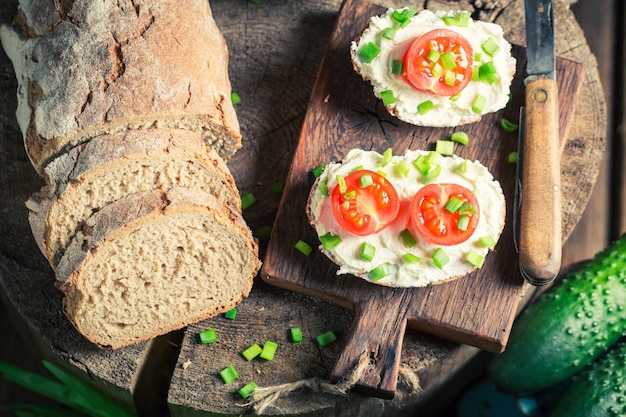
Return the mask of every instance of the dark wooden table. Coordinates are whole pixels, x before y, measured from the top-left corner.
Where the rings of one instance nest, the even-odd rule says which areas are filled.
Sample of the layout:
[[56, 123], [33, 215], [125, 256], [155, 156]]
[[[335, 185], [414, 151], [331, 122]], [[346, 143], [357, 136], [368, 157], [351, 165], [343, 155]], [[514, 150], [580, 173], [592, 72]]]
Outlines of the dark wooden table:
[[[39, 370], [41, 357], [61, 363], [126, 404], [135, 401], [146, 416], [169, 401], [172, 415], [194, 415], [206, 410], [222, 414], [239, 414], [242, 410], [232, 388], [225, 388], [215, 376], [220, 355], [228, 355], [222, 360], [235, 361], [239, 352], [253, 342], [261, 343], [268, 338], [286, 338], [285, 329], [292, 324], [305, 328], [308, 337], [330, 328], [344, 336], [351, 326], [352, 312], [326, 302], [257, 283], [251, 297], [242, 304], [237, 321], [228, 321], [218, 316], [149, 343], [115, 352], [101, 352], [83, 341], [60, 314], [50, 314], [50, 303], [61, 298], [44, 285], [34, 293], [3, 298], [8, 307], [2, 316], [3, 342], [1, 359]], [[242, 192], [254, 192], [259, 202], [244, 213], [252, 230], [271, 223], [280, 199], [271, 190], [271, 184], [285, 179], [298, 138], [317, 71], [341, 1], [291, 2], [264, 0], [259, 6], [244, 0], [212, 0], [211, 5], [218, 24], [226, 36], [231, 54], [230, 70], [233, 87], [244, 99], [237, 109], [246, 144], [229, 165]], [[623, 155], [620, 132], [615, 128], [622, 122], [623, 44], [616, 22], [626, 16], [619, 0], [578, 0], [569, 11], [567, 2], [557, 3], [557, 48], [560, 55], [585, 63], [588, 72], [587, 95], [589, 102], [572, 129], [572, 135], [582, 135], [602, 149], [606, 137], [607, 156], [592, 154], [593, 165], [575, 192], [579, 196], [568, 209], [581, 217], [564, 244], [564, 266], [592, 256], [626, 228]], [[422, 390], [414, 393], [403, 379], [396, 399], [387, 401], [350, 394], [350, 399], [306, 392], [288, 396], [266, 411], [270, 414], [361, 415], [432, 415], [482, 372], [480, 351], [417, 332], [407, 332], [402, 353], [402, 366], [419, 375]], [[6, 242], [1, 252], [4, 277], [28, 276], [45, 285], [51, 273], [28, 237], [22, 200], [40, 184], [25, 162], [10, 165], [20, 185], [12, 188], [16, 195], [3, 194], [2, 216], [19, 220], [0, 222], [0, 232]], [[321, 351], [310, 340], [296, 349], [284, 350], [273, 363], [262, 364], [255, 362], [240, 372], [268, 385], [317, 377], [326, 378], [341, 349], [340, 342]], [[469, 2], [481, 5], [481, 18], [502, 23], [511, 42], [523, 43], [519, 12], [520, 0], [509, 1]], [[5, 137], [20, 138], [13, 115], [15, 82], [7, 58], [2, 54], [0, 130]], [[216, 352], [205, 352], [194, 340], [196, 332], [212, 326], [229, 335]], [[20, 398], [31, 398], [28, 393], [0, 380], [0, 404]], [[19, 144], [1, 146], [2, 157], [23, 159]], [[1, 21], [7, 21], [13, 16], [16, 0], [0, 5]], [[149, 380], [158, 382], [159, 391], [146, 388]], [[164, 382], [172, 377], [169, 397]], [[30, 314], [21, 307], [30, 300]]]

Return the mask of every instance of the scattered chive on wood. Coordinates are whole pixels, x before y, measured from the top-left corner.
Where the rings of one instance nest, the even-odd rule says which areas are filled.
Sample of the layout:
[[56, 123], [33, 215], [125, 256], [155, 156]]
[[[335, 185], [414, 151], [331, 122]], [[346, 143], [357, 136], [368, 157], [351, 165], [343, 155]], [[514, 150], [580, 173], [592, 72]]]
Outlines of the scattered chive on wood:
[[327, 232], [326, 234], [322, 235], [319, 236], [319, 239], [325, 249], [332, 249], [338, 246], [341, 242], [342, 241], [340, 237], [331, 233], [332, 232]]
[[263, 359], [269, 361], [273, 360], [276, 351], [278, 346], [277, 343], [270, 340], [267, 340], [264, 345], [262, 350], [259, 356]]
[[256, 343], [254, 343], [254, 344], [245, 349], [241, 354], [248, 361], [250, 361], [261, 354], [262, 350], [262, 348]]
[[449, 262], [449, 258], [448, 254], [441, 248], [440, 247], [436, 248], [432, 255], [432, 259], [436, 267], [440, 269], [443, 269], [445, 265]]
[[300, 328], [298, 327], [292, 327], [294, 328], [290, 328], [290, 332], [291, 340], [294, 343], [298, 343], [302, 342], [303, 338], [302, 337], [302, 332]]
[[454, 143], [453, 141], [445, 140], [437, 140], [436, 142], [436, 146], [435, 150], [439, 153], [443, 155], [452, 155], [454, 152]]
[[317, 343], [322, 347], [326, 346], [333, 342], [337, 339], [335, 334], [331, 331], [330, 330], [318, 335], [317, 335], [315, 339], [316, 339]]
[[499, 124], [502, 130], [503, 130], [510, 133], [517, 131], [519, 126], [505, 118], [501, 118]]
[[469, 141], [469, 137], [467, 133], [463, 131], [456, 131], [451, 135], [450, 139], [455, 142], [457, 142], [463, 145], [467, 145]]
[[238, 390], [238, 392], [242, 398], [246, 399], [252, 395], [254, 391], [257, 387], [257, 385], [254, 381], [250, 381], [245, 385]]
[[482, 256], [473, 250], [471, 248], [466, 255], [466, 261], [477, 268], [480, 269], [484, 263], [485, 259], [486, 258]]
[[224, 317], [229, 319], [233, 320], [236, 318], [237, 312], [237, 308], [232, 308], [224, 313]]
[[261, 242], [263, 242], [269, 240], [272, 230], [272, 226], [268, 225], [264, 225], [256, 229], [253, 233], [254, 236]]
[[235, 92], [231, 92], [231, 101], [233, 105], [239, 104], [241, 101], [241, 99], [239, 95]]
[[270, 187], [271, 192], [275, 194], [279, 194], [283, 192], [284, 188], [284, 182], [282, 181], [278, 181], [273, 183], [272, 184]]
[[199, 337], [200, 343], [205, 344], [213, 343], [217, 341], [217, 337], [215, 329], [211, 328], [205, 330], [198, 333]]
[[518, 161], [518, 153], [517, 151], [513, 151], [508, 154], [507, 161], [510, 163], [517, 163]]
[[252, 192], [244, 194], [241, 198], [241, 202], [242, 210], [244, 210], [248, 208], [253, 205], [257, 201], [255, 196], [254, 196]]
[[238, 375], [235, 369], [232, 365], [228, 365], [226, 368], [222, 369], [219, 373], [223, 380], [225, 384], [228, 384], [232, 382], [238, 378]]
[[309, 256], [312, 252], [312, 247], [307, 243], [302, 240], [298, 240], [295, 245], [295, 248], [306, 256]]

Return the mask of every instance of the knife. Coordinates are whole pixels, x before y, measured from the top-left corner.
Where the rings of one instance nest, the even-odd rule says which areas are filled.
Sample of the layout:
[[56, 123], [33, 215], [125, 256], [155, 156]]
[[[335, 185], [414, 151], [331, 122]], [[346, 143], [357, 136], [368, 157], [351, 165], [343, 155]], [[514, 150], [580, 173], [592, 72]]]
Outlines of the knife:
[[562, 253], [562, 230], [560, 164], [557, 89], [555, 63], [553, 7], [551, 0], [525, 0], [526, 35], [527, 49], [527, 68], [525, 81], [525, 106], [521, 113], [518, 158], [518, 186], [516, 207], [519, 211], [517, 215], [519, 263], [521, 275], [530, 283], [537, 286], [545, 285], [553, 281], [560, 270]]

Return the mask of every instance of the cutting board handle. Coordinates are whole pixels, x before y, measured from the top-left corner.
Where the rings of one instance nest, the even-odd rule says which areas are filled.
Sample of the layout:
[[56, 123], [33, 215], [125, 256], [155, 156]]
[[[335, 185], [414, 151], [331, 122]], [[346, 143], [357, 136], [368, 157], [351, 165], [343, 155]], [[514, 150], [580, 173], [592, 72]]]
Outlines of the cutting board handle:
[[375, 293], [358, 305], [355, 318], [347, 342], [332, 371], [330, 378], [332, 382], [340, 382], [353, 377], [357, 378], [352, 389], [359, 391], [367, 395], [387, 399], [394, 398], [397, 383], [401, 354], [402, 345], [407, 323], [407, 312], [409, 301], [404, 290], [389, 290]]

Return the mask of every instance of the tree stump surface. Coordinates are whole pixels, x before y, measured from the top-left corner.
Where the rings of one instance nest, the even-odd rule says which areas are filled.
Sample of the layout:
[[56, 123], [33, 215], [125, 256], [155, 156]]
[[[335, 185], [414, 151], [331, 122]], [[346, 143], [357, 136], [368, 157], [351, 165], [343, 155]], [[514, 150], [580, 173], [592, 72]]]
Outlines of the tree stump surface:
[[[27, 159], [15, 117], [16, 83], [11, 64], [3, 52], [0, 61], [0, 162], [3, 168], [0, 174], [0, 232], [3, 237], [0, 253], [0, 281], [3, 299], [23, 333], [48, 358], [146, 416], [169, 412], [172, 416], [239, 415], [251, 409], [237, 393], [240, 386], [253, 379], [261, 388], [304, 381], [308, 387], [283, 395], [262, 413], [267, 415], [376, 416], [417, 413], [425, 415], [441, 406], [471, 379], [480, 350], [413, 330], [407, 330], [402, 347], [401, 372], [395, 399], [383, 400], [352, 393], [345, 396], [314, 391], [324, 387], [355, 317], [351, 311], [326, 301], [274, 287], [257, 280], [250, 296], [239, 307], [235, 321], [220, 315], [140, 345], [114, 351], [102, 351], [83, 339], [60, 312], [61, 296], [53, 286], [54, 276], [31, 236], [24, 201], [43, 184]], [[230, 77], [234, 89], [243, 99], [236, 108], [244, 137], [244, 146], [228, 163], [242, 194], [253, 192], [258, 202], [243, 213], [252, 230], [272, 223], [281, 197], [272, 191], [271, 185], [286, 178], [299, 137], [315, 79], [342, 1], [264, 1], [257, 5], [247, 1], [212, 0], [213, 15], [226, 38], [230, 53]], [[564, 238], [568, 237], [584, 211], [604, 154], [607, 116], [597, 64], [567, 2], [555, 2], [557, 55], [584, 64], [585, 78], [562, 159]], [[418, 7], [473, 10], [482, 20], [500, 23], [509, 42], [524, 45], [523, 1], [479, 1], [423, 2]], [[248, 362], [239, 353], [253, 343], [263, 344], [267, 339], [280, 343], [274, 361], [255, 360]], [[0, 20], [8, 23], [16, 13], [17, 0], [11, 0], [0, 4]], [[196, 333], [207, 328], [216, 328], [219, 342], [201, 346]], [[337, 342], [320, 349], [313, 337], [329, 329], [338, 336]], [[231, 363], [239, 373], [238, 381], [225, 385], [217, 373]], [[290, 327], [301, 327], [304, 338], [303, 343], [289, 343], [287, 332]], [[385, 1], [384, 6], [400, 7], [407, 2]], [[411, 385], [413, 374], [419, 378], [420, 390]]]

